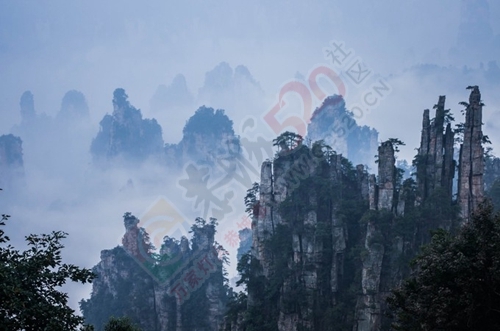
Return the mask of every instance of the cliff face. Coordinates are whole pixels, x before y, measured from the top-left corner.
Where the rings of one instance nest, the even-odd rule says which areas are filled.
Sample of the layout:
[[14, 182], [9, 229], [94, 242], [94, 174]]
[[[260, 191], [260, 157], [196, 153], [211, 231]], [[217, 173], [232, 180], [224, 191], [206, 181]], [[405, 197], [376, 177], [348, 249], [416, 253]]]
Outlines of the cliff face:
[[416, 164], [418, 175], [417, 180], [419, 199], [420, 202], [428, 199], [434, 190], [441, 189], [450, 200], [452, 196], [453, 182], [456, 164], [453, 158], [454, 148], [454, 133], [451, 128], [451, 124], [447, 123], [445, 132], [444, 130], [445, 118], [448, 112], [445, 108], [445, 96], [440, 96], [438, 102], [435, 106], [436, 111], [435, 118], [431, 121], [429, 118], [429, 109], [424, 110], [422, 129], [421, 142], [416, 159]]
[[[454, 229], [462, 219], [452, 196], [455, 162], [453, 158], [454, 133], [451, 128], [451, 115], [445, 108], [445, 97], [441, 96], [436, 107], [436, 116], [431, 121], [428, 110], [424, 111], [421, 145], [415, 160], [417, 169], [416, 178], [403, 179], [401, 173], [395, 166], [397, 148], [402, 142], [396, 139], [389, 139], [378, 147], [378, 175], [368, 174], [361, 164], [354, 168], [347, 160], [327, 147], [321, 142], [314, 143], [310, 148], [299, 143], [294, 149], [281, 148], [275, 159], [262, 164], [259, 197], [254, 206], [252, 218], [252, 249], [250, 257], [244, 257], [239, 265], [248, 294], [235, 299], [226, 318], [225, 330], [339, 330], [372, 331], [389, 330], [391, 321], [387, 316], [386, 298], [394, 287], [410, 274], [409, 262], [430, 239], [429, 230], [440, 228]], [[471, 187], [470, 199], [464, 204], [459, 195], [458, 206], [472, 211], [469, 201], [477, 201], [482, 193], [482, 158], [482, 139], [480, 114], [478, 90], [474, 88], [467, 118], [460, 162], [461, 180], [468, 174]]]
[[460, 147], [460, 156], [458, 186], [458, 199], [461, 210], [461, 215], [464, 219], [468, 219], [473, 210], [477, 208], [484, 198], [484, 185], [483, 181], [484, 163], [484, 150], [482, 146], [483, 137], [482, 128], [482, 106], [481, 96], [478, 86], [473, 86], [466, 109], [466, 117], [464, 126], [463, 143]]
[[[263, 319], [276, 325], [279, 330], [325, 329], [327, 316], [339, 305], [347, 304], [352, 310], [350, 316], [344, 316], [344, 323], [353, 318], [356, 297], [345, 290], [353, 283], [352, 260], [346, 261], [345, 257], [356, 245], [359, 233], [357, 223], [368, 203], [362, 192], [368, 191], [368, 177], [362, 166], [355, 169], [340, 155], [325, 152], [318, 143], [311, 148], [299, 144], [294, 150], [283, 149], [274, 161], [265, 161], [262, 166], [259, 199], [254, 208], [252, 227], [252, 256], [256, 264], [255, 277], [264, 277], [264, 284], [258, 285], [250, 281], [248, 285], [248, 311], [265, 311]], [[244, 329], [255, 321], [243, 321], [239, 320], [230, 324], [232, 329]], [[348, 200], [354, 203], [349, 213], [340, 206]], [[263, 325], [253, 325], [257, 328], [266, 329]]]
[[0, 188], [8, 192], [12, 192], [19, 189], [20, 187], [24, 185], [24, 172], [23, 157], [22, 140], [18, 137], [10, 134], [0, 136]]
[[113, 94], [113, 111], [112, 115], [105, 115], [100, 124], [100, 131], [92, 142], [91, 151], [95, 163], [122, 159], [127, 162], [140, 163], [151, 157], [156, 157], [160, 158], [163, 146], [162, 132], [161, 128], [155, 119], [143, 119], [141, 112], [130, 104], [127, 95], [123, 89], [116, 89]]
[[193, 236], [191, 243], [184, 237], [179, 241], [166, 237], [158, 255], [154, 255], [153, 249], [144, 230], [138, 226], [139, 220], [127, 212], [124, 217], [125, 233], [122, 241], [123, 245], [101, 252], [101, 261], [93, 268], [98, 277], [93, 283], [91, 298], [80, 303], [83, 314], [87, 322], [100, 331], [111, 316], [128, 316], [144, 330], [173, 331], [190, 330], [218, 330], [224, 311], [227, 289], [224, 282], [222, 262], [218, 255], [214, 241], [215, 223], [199, 222], [193, 226]]
[[345, 102], [342, 96], [334, 95], [326, 98], [320, 107], [315, 110], [308, 126], [307, 137], [312, 141], [322, 140], [336, 151], [346, 156], [349, 160], [355, 164], [367, 164], [372, 165], [373, 161], [373, 157], [376, 153], [378, 144], [378, 132], [374, 129], [364, 126], [360, 126], [357, 124], [353, 114], [346, 109]]

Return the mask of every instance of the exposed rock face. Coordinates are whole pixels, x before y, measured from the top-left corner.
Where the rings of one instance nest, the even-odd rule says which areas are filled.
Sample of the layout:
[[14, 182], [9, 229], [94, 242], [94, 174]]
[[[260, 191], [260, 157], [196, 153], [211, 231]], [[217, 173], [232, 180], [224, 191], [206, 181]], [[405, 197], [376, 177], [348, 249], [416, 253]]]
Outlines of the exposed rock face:
[[[365, 238], [363, 243], [366, 255], [362, 260], [361, 271], [361, 285], [362, 295], [359, 296], [356, 307], [356, 324], [353, 330], [362, 331], [380, 330], [382, 321], [382, 310], [383, 300], [381, 300], [381, 290], [380, 286], [382, 274], [382, 268], [385, 256], [385, 248], [384, 243], [379, 240], [385, 236], [380, 232], [379, 225], [373, 220], [369, 218], [366, 228]], [[392, 141], [386, 141], [381, 144], [378, 149], [378, 184], [374, 175], [371, 176], [370, 183], [370, 209], [382, 211], [391, 211], [395, 213], [403, 214], [406, 205], [397, 203], [400, 192], [396, 190], [395, 150]]]
[[[335, 212], [339, 202], [321, 194], [321, 190], [329, 187], [341, 196], [343, 190], [340, 186], [344, 184], [351, 187], [358, 200], [367, 202], [363, 197], [368, 198], [368, 175], [360, 165], [357, 169], [346, 167], [346, 160], [340, 155], [333, 154], [328, 156], [328, 162], [321, 158], [322, 153], [318, 145], [310, 149], [299, 144], [294, 150], [282, 149], [279, 157], [272, 162], [267, 160], [262, 164], [259, 200], [254, 211], [252, 226], [252, 255], [259, 262], [261, 272], [256, 272], [269, 280], [284, 277], [278, 302], [279, 307], [275, 317], [278, 329], [285, 330], [317, 329], [322, 327], [318, 323], [315, 306], [319, 305], [323, 307], [339, 304], [344, 291], [343, 285], [346, 281], [344, 273], [344, 257], [348, 243], [348, 232], [344, 219]], [[289, 251], [287, 276], [280, 276], [285, 271], [277, 269], [276, 254], [268, 244], [277, 235], [283, 240], [289, 240]], [[262, 288], [248, 288], [248, 301], [249, 309], [259, 304]], [[313, 176], [321, 176], [323, 185], [314, 183]], [[294, 212], [284, 209], [284, 205], [290, 207]], [[285, 238], [282, 231], [288, 231]], [[296, 203], [295, 207], [289, 206]]]
[[[429, 241], [429, 230], [458, 224], [460, 218], [453, 206], [452, 191], [455, 163], [453, 156], [454, 133], [450, 126], [451, 117], [445, 106], [445, 97], [441, 96], [436, 106], [436, 117], [431, 121], [428, 110], [424, 111], [421, 144], [416, 158], [417, 172], [416, 181], [410, 177], [403, 181], [402, 175], [395, 166], [395, 152], [400, 141], [391, 138], [378, 147], [378, 176], [367, 173], [360, 164], [355, 169], [341, 155], [337, 155], [320, 143], [313, 143], [311, 148], [300, 145], [291, 149], [282, 144], [275, 160], [263, 162], [261, 173], [260, 196], [254, 208], [252, 226], [252, 263], [244, 276], [249, 278], [247, 307], [245, 311], [233, 315], [225, 330], [244, 330], [252, 322], [244, 318], [245, 314], [263, 319], [265, 323], [255, 325], [256, 329], [263, 326], [283, 330], [322, 330], [349, 329], [355, 331], [380, 331], [389, 329], [391, 322], [386, 316], [386, 299], [391, 290], [410, 274], [409, 263], [421, 246]], [[469, 106], [460, 162], [461, 175], [459, 182], [471, 183], [467, 203], [482, 195], [483, 158], [479, 91], [474, 87]], [[497, 162], [492, 159], [489, 167], [494, 170]], [[275, 142], [282, 141], [283, 134]]]
[[378, 172], [378, 202], [377, 206], [379, 210], [384, 209], [392, 210], [393, 208], [394, 193], [395, 187], [395, 160], [394, 149], [392, 143], [388, 142], [383, 142], [379, 148], [378, 159], [379, 163]]
[[101, 128], [98, 134], [92, 142], [91, 151], [95, 162], [109, 161], [113, 160], [122, 159], [129, 162], [141, 162], [151, 157], [160, 157], [162, 152], [163, 144], [162, 133], [161, 128], [155, 119], [143, 119], [141, 112], [130, 104], [127, 95], [123, 89], [119, 88], [114, 91], [113, 98], [113, 111], [112, 115], [105, 115], [100, 124]]
[[402, 178], [397, 178], [397, 173], [394, 142], [389, 140], [380, 145], [378, 149], [378, 176], [372, 175], [366, 175], [366, 184], [362, 186], [362, 191], [369, 201], [369, 208], [372, 210], [385, 210], [393, 212], [396, 215], [404, 215], [406, 209], [411, 207], [414, 202], [408, 200], [403, 191], [401, 183]]
[[455, 170], [455, 162], [453, 158], [454, 133], [451, 129], [451, 124], [447, 123], [445, 132], [443, 131], [447, 112], [445, 109], [445, 96], [440, 96], [437, 105], [434, 107], [436, 110], [435, 118], [431, 121], [429, 118], [429, 109], [424, 110], [421, 141], [418, 154], [416, 158], [417, 165], [417, 181], [419, 197], [420, 202], [425, 201], [436, 189], [442, 189], [450, 200], [452, 196], [453, 181]]
[[144, 229], [138, 227], [139, 220], [127, 212], [124, 217], [125, 230], [123, 245], [101, 252], [101, 261], [93, 268], [98, 277], [94, 280], [91, 298], [80, 303], [83, 314], [87, 322], [94, 325], [97, 330], [102, 330], [104, 325], [111, 316], [128, 316], [144, 330], [165, 331], [197, 331], [208, 330], [215, 331], [219, 330], [225, 305], [226, 290], [223, 283], [222, 265], [218, 257], [213, 254], [215, 228], [213, 224], [201, 224], [193, 226], [193, 237], [191, 243], [184, 237], [179, 241], [166, 237], [159, 253], [165, 258], [152, 263], [152, 248]]
[[10, 134], [0, 136], [0, 188], [8, 192], [11, 192], [19, 189], [19, 185], [24, 185], [24, 174], [23, 155], [22, 142], [20, 138]]
[[374, 129], [364, 126], [359, 126], [351, 113], [346, 109], [343, 97], [338, 95], [328, 96], [323, 102], [322, 105], [315, 110], [308, 126], [307, 137], [312, 141], [324, 140], [326, 144], [333, 148], [337, 153], [345, 155], [351, 161], [355, 164], [365, 164], [372, 165], [373, 161], [373, 157], [376, 153], [378, 144], [378, 132]]
[[275, 198], [273, 178], [272, 162], [266, 159], [261, 166], [261, 179], [259, 187], [260, 198], [254, 210], [258, 212], [253, 214], [252, 225], [252, 255], [257, 259], [262, 262], [264, 276], [269, 274], [269, 265], [267, 265], [266, 261], [270, 261], [269, 256], [270, 254], [268, 248], [266, 248], [265, 242], [274, 234], [274, 223], [275, 219], [274, 214]]
[[484, 185], [483, 181], [484, 163], [484, 150], [482, 146], [483, 135], [482, 130], [482, 106], [481, 96], [478, 86], [473, 86], [466, 110], [466, 118], [464, 126], [464, 130], [463, 143], [460, 148], [460, 156], [458, 186], [458, 201], [461, 208], [461, 215], [466, 221], [472, 213], [484, 199]]
[[380, 287], [382, 267], [385, 249], [384, 244], [373, 242], [373, 236], [380, 235], [373, 222], [368, 222], [364, 246], [367, 252], [368, 252], [362, 263], [362, 273], [361, 282], [362, 294], [358, 300], [357, 306], [355, 330], [360, 331], [380, 330], [381, 322], [381, 312]]

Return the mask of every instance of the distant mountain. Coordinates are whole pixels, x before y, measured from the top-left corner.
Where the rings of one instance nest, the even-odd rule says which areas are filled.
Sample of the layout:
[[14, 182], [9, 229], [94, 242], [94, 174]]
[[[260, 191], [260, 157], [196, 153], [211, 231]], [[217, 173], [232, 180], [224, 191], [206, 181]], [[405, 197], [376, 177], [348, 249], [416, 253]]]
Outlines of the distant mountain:
[[6, 191], [10, 194], [20, 188], [19, 186], [24, 186], [24, 166], [23, 157], [22, 140], [18, 137], [10, 134], [0, 136], [0, 188]]
[[373, 156], [377, 153], [378, 141], [378, 131], [367, 126], [362, 126], [358, 125], [352, 113], [346, 109], [345, 101], [342, 96], [336, 95], [327, 97], [323, 102], [322, 105], [315, 110], [312, 116], [307, 132], [307, 138], [314, 142], [315, 141], [322, 140], [336, 152], [342, 154], [355, 164], [366, 164], [371, 165], [374, 161]]
[[165, 152], [167, 156], [167, 162], [181, 167], [188, 162], [213, 166], [221, 159], [233, 159], [240, 155], [241, 151], [239, 138], [235, 135], [232, 122], [222, 109], [215, 110], [208, 107], [202, 106], [188, 120], [183, 130], [183, 139], [177, 144], [167, 144], [165, 148]]
[[[263, 94], [260, 84], [254, 79], [247, 67], [239, 65], [233, 70], [231, 66], [226, 62], [222, 62], [210, 71], [205, 74], [205, 79], [203, 87], [198, 90], [198, 99], [202, 101], [211, 99], [217, 103], [217, 98], [227, 97], [232, 93], [243, 92], [247, 94]], [[236, 97], [241, 97], [240, 93], [233, 96]]]
[[21, 122], [11, 129], [11, 133], [21, 138], [23, 143], [25, 168], [27, 173], [40, 172], [51, 177], [59, 177], [63, 176], [67, 179], [80, 177], [89, 161], [88, 143], [93, 133], [89, 110], [84, 93], [72, 89], [63, 96], [59, 112], [53, 117], [36, 110], [34, 96], [31, 91], [25, 91], [20, 98], [20, 108]]
[[201, 105], [205, 104], [215, 108], [225, 109], [226, 111], [237, 124], [246, 114], [253, 113], [257, 110], [265, 110], [266, 106], [264, 100], [265, 94], [260, 85], [253, 77], [248, 68], [242, 65], [237, 66], [234, 70], [228, 63], [222, 62], [213, 69], [205, 74], [205, 78], [204, 85], [199, 89], [197, 99], [197, 104]]
[[58, 120], [83, 121], [88, 121], [90, 117], [89, 110], [84, 94], [81, 91], [72, 90], [67, 92], [64, 96], [62, 100], [61, 107], [56, 117]]
[[194, 103], [194, 97], [188, 88], [185, 77], [180, 74], [174, 78], [172, 82], [168, 87], [165, 85], [159, 85], [150, 102], [150, 108], [153, 113], [158, 113], [162, 112], [171, 113], [171, 112], [193, 107]]
[[20, 109], [21, 117], [23, 122], [28, 122], [32, 120], [36, 117], [36, 113], [34, 105], [34, 97], [31, 91], [25, 91], [22, 95], [20, 99]]
[[100, 131], [91, 143], [91, 151], [94, 161], [98, 163], [103, 161], [122, 160], [126, 162], [141, 162], [151, 157], [159, 157], [163, 148], [162, 129], [155, 119], [143, 119], [141, 111], [130, 104], [128, 100], [128, 96], [123, 88], [117, 88], [113, 94], [113, 111], [112, 115], [106, 114], [100, 123]]

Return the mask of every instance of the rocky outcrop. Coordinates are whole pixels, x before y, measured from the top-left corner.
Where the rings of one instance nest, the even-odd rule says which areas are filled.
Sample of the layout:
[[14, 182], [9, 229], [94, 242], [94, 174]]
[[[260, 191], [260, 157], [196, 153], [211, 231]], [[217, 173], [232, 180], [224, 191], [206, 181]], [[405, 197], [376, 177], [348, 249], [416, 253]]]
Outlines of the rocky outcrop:
[[395, 144], [400, 142], [390, 139], [380, 144], [378, 151], [377, 157], [378, 171], [378, 176], [372, 175], [366, 175], [366, 183], [362, 188], [362, 193], [368, 198], [370, 210], [386, 210], [392, 212], [396, 215], [404, 215], [407, 200], [402, 189], [402, 178], [397, 178], [397, 173], [395, 153]]
[[[261, 170], [260, 195], [253, 209], [252, 232], [252, 259], [244, 273], [247, 280], [248, 299], [239, 301], [240, 306], [247, 309], [231, 316], [225, 330], [245, 330], [240, 326], [251, 325], [256, 329], [268, 327], [280, 330], [319, 330], [336, 328], [357, 331], [378, 331], [390, 329], [391, 320], [386, 317], [387, 307], [386, 298], [410, 273], [409, 263], [418, 252], [421, 245], [430, 242], [429, 231], [438, 228], [450, 228], [460, 222], [452, 197], [455, 162], [453, 158], [454, 133], [451, 127], [452, 115], [445, 108], [445, 96], [440, 96], [436, 107], [436, 116], [432, 120], [427, 109], [424, 114], [420, 148], [415, 159], [417, 171], [416, 178], [403, 178], [402, 172], [396, 168], [395, 153], [403, 143], [397, 139], [389, 139], [378, 147], [378, 175], [368, 174], [362, 165], [354, 167], [344, 158], [325, 146], [324, 142], [313, 143], [311, 147], [302, 145], [299, 138], [291, 148], [286, 140], [294, 134], [283, 134], [274, 141], [279, 148], [275, 160], [264, 162]], [[483, 186], [479, 176], [483, 168], [481, 142], [480, 98], [477, 88], [473, 88], [466, 122], [460, 162], [461, 180], [469, 173], [471, 201], [478, 197], [478, 190]], [[496, 162], [492, 159], [489, 167], [493, 169]], [[260, 324], [249, 319], [263, 320]]]
[[[258, 262], [259, 268], [255, 275], [261, 275], [272, 283], [281, 278], [282, 283], [279, 291], [278, 310], [273, 313], [278, 330], [322, 329], [317, 317], [318, 311], [314, 307], [321, 306], [323, 310], [339, 304], [344, 292], [343, 285], [346, 281], [344, 266], [346, 250], [348, 245], [348, 231], [344, 218], [336, 212], [346, 185], [353, 189], [352, 194], [356, 195], [358, 201], [367, 204], [368, 192], [368, 175], [362, 166], [352, 168], [346, 164], [346, 159], [334, 153], [325, 154], [318, 143], [309, 148], [299, 143], [294, 149], [282, 148], [277, 158], [273, 161], [265, 161], [262, 165], [259, 189], [259, 198], [254, 209], [252, 227], [252, 255]], [[263, 288], [248, 288], [248, 309], [261, 309]], [[289, 246], [282, 246], [284, 251], [278, 254], [274, 250], [277, 244], [269, 244], [279, 238], [282, 245], [287, 241]], [[334, 192], [335, 197], [322, 195], [323, 190]], [[286, 259], [287, 271], [280, 269], [279, 265], [283, 266]], [[320, 183], [313, 180], [317, 176], [321, 178]]]
[[[436, 112], [434, 120], [429, 119], [429, 109], [424, 111], [422, 127], [421, 143], [414, 161], [417, 171], [417, 201], [420, 205], [430, 199], [443, 198], [443, 202], [452, 200], [453, 190], [453, 180], [457, 163], [454, 159], [454, 149], [455, 133], [451, 128], [451, 114], [445, 108], [445, 96], [440, 96], [438, 102], [435, 106]], [[482, 104], [480, 92], [478, 86], [470, 86], [471, 91], [469, 103], [461, 103], [466, 107], [465, 114], [465, 122], [456, 132], [463, 134], [458, 163], [458, 180], [457, 185], [458, 189], [457, 200], [461, 210], [461, 217], [466, 221], [473, 210], [477, 208], [484, 198], [485, 183], [483, 177], [484, 171], [488, 172], [488, 182], [492, 182], [495, 177], [495, 159], [490, 159], [485, 163], [483, 143], [484, 137], [482, 130]]]
[[[379, 239], [384, 238], [380, 231], [379, 226], [374, 220], [369, 219], [367, 224], [365, 237], [363, 245], [365, 250], [365, 256], [362, 260], [361, 271], [361, 289], [362, 293], [357, 300], [356, 309], [356, 324], [354, 328], [355, 331], [363, 331], [380, 330], [381, 324], [382, 304], [380, 290], [382, 270], [385, 254], [385, 249], [384, 242]], [[372, 177], [369, 184], [373, 187], [370, 191], [370, 209], [382, 211], [391, 211], [397, 213], [403, 214], [404, 210], [404, 204], [397, 203], [399, 193], [396, 189], [396, 181], [395, 152], [393, 144], [390, 140], [381, 144], [378, 149], [378, 182]]]
[[483, 105], [480, 92], [478, 86], [468, 87], [472, 90], [469, 98], [469, 102], [466, 106], [466, 117], [464, 125], [463, 142], [460, 147], [459, 173], [458, 182], [458, 202], [461, 208], [461, 215], [464, 220], [467, 220], [472, 212], [477, 208], [484, 198], [484, 185], [483, 181], [484, 163], [483, 135], [482, 130], [482, 109]]
[[144, 330], [163, 331], [185, 331], [219, 330], [225, 307], [226, 290], [224, 283], [222, 264], [214, 244], [215, 224], [199, 221], [192, 227], [193, 235], [191, 243], [184, 237], [179, 241], [165, 236], [158, 258], [154, 256], [154, 249], [149, 242], [148, 235], [139, 225], [139, 220], [127, 212], [124, 217], [125, 233], [122, 241], [123, 245], [101, 252], [101, 260], [93, 269], [97, 276], [93, 283], [92, 293], [90, 299], [81, 301], [80, 306], [87, 323], [92, 324], [98, 330], [102, 330], [103, 326], [110, 317], [127, 316]]
[[[434, 119], [430, 120], [428, 108], [424, 111], [422, 127], [421, 142], [416, 159], [418, 193], [419, 202], [421, 203], [430, 197], [435, 190], [441, 189], [450, 201], [452, 197], [453, 181], [456, 165], [453, 158], [454, 152], [454, 133], [448, 120], [449, 110], [445, 110], [445, 96], [440, 96], [438, 102], [435, 106], [436, 112]], [[445, 131], [444, 129], [445, 121], [448, 121]]]
[[395, 183], [395, 157], [393, 144], [389, 141], [388, 141], [381, 144], [378, 153], [378, 198], [377, 209], [379, 210], [384, 209], [393, 210], [394, 205]]
[[95, 163], [101, 163], [109, 161], [120, 160], [127, 162], [138, 163], [142, 162], [152, 157], [161, 157], [163, 145], [162, 133], [161, 128], [155, 119], [143, 119], [141, 111], [132, 106], [128, 100], [128, 96], [123, 89], [119, 88], [113, 92], [113, 111], [112, 115], [105, 115], [100, 124], [100, 131], [92, 142], [91, 151]]
[[7, 192], [11, 193], [20, 189], [24, 184], [24, 172], [23, 155], [22, 140], [18, 137], [11, 134], [0, 136], [0, 187]]
[[366, 126], [360, 126], [357, 124], [353, 114], [346, 109], [345, 102], [342, 96], [338, 95], [334, 95], [326, 98], [320, 107], [316, 108], [307, 129], [307, 138], [313, 141], [323, 140], [338, 153], [346, 156], [349, 160], [355, 164], [365, 164], [372, 165], [373, 161], [373, 157], [376, 153], [378, 144], [378, 133], [376, 130]]
[[380, 330], [381, 324], [381, 309], [382, 303], [380, 299], [380, 289], [381, 277], [385, 248], [383, 243], [375, 242], [374, 238], [381, 235], [375, 225], [370, 221], [367, 226], [364, 247], [367, 253], [362, 262], [361, 277], [361, 285], [362, 293], [357, 303], [356, 318], [356, 325], [354, 330], [359, 331], [363, 331]]

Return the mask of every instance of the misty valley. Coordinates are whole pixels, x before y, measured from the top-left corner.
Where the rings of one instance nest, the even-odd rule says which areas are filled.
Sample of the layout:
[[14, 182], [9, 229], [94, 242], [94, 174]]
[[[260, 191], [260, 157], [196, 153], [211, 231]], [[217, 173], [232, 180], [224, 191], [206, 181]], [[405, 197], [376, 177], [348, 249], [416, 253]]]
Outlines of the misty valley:
[[[466, 121], [457, 124], [442, 95], [431, 109], [423, 110], [420, 143], [412, 163], [396, 161], [402, 141], [394, 137], [379, 144], [378, 131], [366, 126], [359, 126], [340, 94], [327, 97], [312, 115], [305, 137], [288, 131], [279, 135], [268, 145], [253, 147], [234, 133], [233, 124], [224, 111], [202, 106], [185, 123], [182, 140], [177, 144], [164, 144], [162, 128], [155, 119], [147, 119], [129, 102], [126, 92], [120, 87], [113, 92], [113, 112], [102, 119], [96, 136], [89, 141], [92, 171], [104, 175], [112, 169], [133, 173], [138, 169], [155, 169], [157, 175], [189, 173], [189, 178], [178, 181], [187, 188], [186, 193], [208, 200], [202, 193], [209, 178], [241, 178], [241, 186], [248, 188], [240, 202], [250, 219], [239, 232], [237, 280], [228, 279], [229, 251], [214, 238], [219, 226], [216, 218], [196, 217], [186, 235], [174, 237], [174, 226], [163, 218], [163, 224], [143, 223], [130, 212], [124, 212], [121, 245], [100, 251], [100, 261], [91, 270], [92, 291], [89, 298], [78, 302], [83, 316], [75, 322], [97, 330], [109, 330], [113, 323], [131, 328], [135, 325], [142, 330], [331, 330], [387, 330], [398, 321], [388, 313], [407, 313], [407, 306], [398, 304], [396, 299], [415, 272], [410, 263], [432, 239], [432, 232], [439, 229], [457, 237], [480, 209], [500, 208], [500, 159], [493, 156], [488, 137], [482, 130], [483, 103], [478, 86], [469, 86], [469, 101], [461, 103]], [[80, 92], [70, 91], [63, 98], [61, 110], [54, 119], [36, 114], [33, 94], [26, 92], [20, 98], [21, 124], [13, 129], [20, 134], [0, 136], [3, 200], [22, 195], [29, 187], [23, 166], [23, 136], [40, 150], [44, 148], [39, 138], [45, 130], [57, 130], [61, 140], [73, 142], [89, 123], [85, 97]], [[242, 162], [258, 150], [259, 179], [252, 184]], [[126, 181], [120, 191], [129, 190], [148, 182], [148, 178], [136, 177]], [[3, 309], [3, 318], [10, 323], [23, 314], [10, 307]], [[224, 206], [215, 204], [211, 214], [224, 217]], [[12, 325], [14, 329], [45, 322], [34, 320]], [[56, 265], [54, 261], [34, 267], [41, 271]], [[153, 211], [171, 216], [167, 209]], [[55, 319], [46, 314], [48, 326]], [[486, 198], [494, 205], [482, 205]], [[5, 270], [16, 266], [7, 262]], [[164, 236], [157, 242], [159, 229]], [[8, 247], [1, 252], [8, 255]]]
[[471, 331], [500, 330], [500, 35], [500, 2], [489, 0], [396, 1], [286, 0], [241, 2], [200, 0], [174, 3], [165, 1], [113, 1], [15, 0], [0, 3], [0, 331]]

